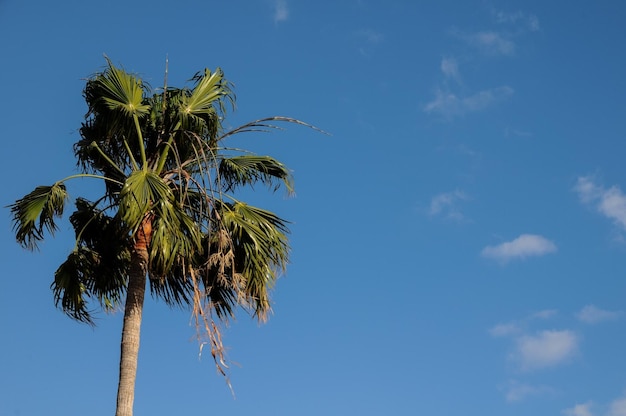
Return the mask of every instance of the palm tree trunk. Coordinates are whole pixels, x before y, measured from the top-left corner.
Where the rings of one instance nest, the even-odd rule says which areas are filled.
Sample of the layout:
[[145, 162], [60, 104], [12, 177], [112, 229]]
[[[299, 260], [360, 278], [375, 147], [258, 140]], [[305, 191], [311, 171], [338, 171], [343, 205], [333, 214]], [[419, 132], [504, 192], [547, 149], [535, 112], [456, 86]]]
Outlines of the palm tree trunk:
[[116, 416], [132, 416], [140, 339], [140, 331], [146, 284], [146, 276], [148, 268], [149, 256], [147, 249], [151, 235], [151, 218], [147, 216], [144, 220], [142, 229], [137, 233], [135, 245], [131, 258], [131, 262], [127, 292], [121, 342], [120, 367], [116, 412]]

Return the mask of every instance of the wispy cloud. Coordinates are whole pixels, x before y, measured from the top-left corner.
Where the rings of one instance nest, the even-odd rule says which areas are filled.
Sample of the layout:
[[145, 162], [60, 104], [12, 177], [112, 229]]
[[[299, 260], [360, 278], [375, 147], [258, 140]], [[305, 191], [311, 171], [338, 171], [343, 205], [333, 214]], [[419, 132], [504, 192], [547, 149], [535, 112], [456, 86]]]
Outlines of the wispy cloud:
[[[509, 338], [511, 343], [507, 359], [514, 366], [515, 370], [526, 374], [559, 366], [566, 364], [578, 355], [581, 338], [576, 332], [566, 329], [555, 329], [532, 331], [527, 328], [532, 325], [545, 324], [546, 320], [553, 318], [558, 312], [553, 309], [546, 309], [532, 313], [521, 319], [499, 324], [489, 329], [489, 334], [495, 338]], [[504, 391], [506, 400], [510, 402], [520, 401], [531, 396], [555, 391], [550, 387], [524, 383], [515, 380], [509, 382]]]
[[520, 11], [509, 13], [502, 11], [492, 11], [497, 23], [503, 25], [507, 25], [505, 29], [500, 31], [492, 30], [486, 30], [469, 33], [465, 33], [460, 31], [453, 31], [454, 35], [482, 53], [491, 56], [515, 56], [517, 47], [513, 39], [528, 32], [536, 32], [540, 30], [540, 24], [537, 16]]
[[515, 54], [516, 47], [514, 42], [505, 38], [503, 35], [492, 31], [484, 31], [465, 35], [464, 37], [469, 44], [477, 48], [486, 54], [495, 55], [502, 55], [511, 56]]
[[495, 337], [515, 336], [525, 333], [525, 327], [534, 320], [547, 320], [557, 315], [558, 311], [554, 309], [546, 309], [536, 312], [535, 312], [522, 319], [496, 325], [488, 330], [490, 334]]
[[516, 343], [516, 347], [513, 355], [513, 359], [518, 362], [522, 370], [530, 371], [555, 366], [563, 363], [569, 360], [577, 353], [579, 340], [578, 336], [573, 331], [567, 330], [545, 330], [533, 335], [525, 335], [518, 338]]
[[521, 334], [522, 330], [518, 324], [514, 323], [508, 323], [504, 324], [500, 324], [496, 325], [489, 330], [490, 334], [495, 337], [503, 337], [516, 335]]
[[594, 206], [599, 213], [612, 220], [623, 230], [626, 230], [626, 196], [619, 187], [615, 186], [607, 189], [596, 183], [593, 177], [588, 176], [579, 177], [574, 188], [582, 202]]
[[538, 319], [545, 320], [552, 318], [559, 312], [554, 309], [546, 309], [531, 314], [523, 319], [496, 325], [488, 330], [490, 334], [495, 337], [515, 336], [524, 334], [525, 332], [524, 328], [531, 322]]
[[578, 177], [576, 185], [575, 185], [573, 190], [577, 192], [580, 199], [583, 203], [589, 203], [595, 200], [600, 199], [603, 191], [602, 188], [594, 183], [593, 177], [589, 176], [584, 176]]
[[477, 50], [486, 55], [495, 56], [511, 56], [515, 55], [516, 47], [515, 43], [509, 38], [505, 34], [494, 31], [480, 31], [471, 33], [467, 33], [453, 29], [451, 34]]
[[459, 201], [463, 201], [468, 199], [468, 197], [463, 191], [455, 190], [455, 191], [439, 194], [433, 197], [430, 204], [429, 213], [432, 216], [438, 216], [440, 215], [446, 218], [459, 221], [464, 219], [464, 216], [458, 207]]
[[533, 136], [532, 132], [506, 127], [504, 130], [504, 133], [505, 137], [519, 137], [524, 138]]
[[611, 311], [605, 310], [600, 309], [593, 305], [588, 305], [583, 307], [581, 311], [576, 314], [577, 318], [584, 323], [593, 324], [599, 323], [604, 321], [617, 319], [620, 315], [620, 312]]
[[556, 245], [551, 241], [539, 235], [527, 234], [523, 234], [513, 240], [494, 246], [488, 246], [483, 249], [481, 253], [484, 257], [500, 261], [504, 263], [514, 259], [523, 259], [529, 257], [543, 256], [557, 251]]
[[540, 30], [540, 25], [539, 20], [536, 15], [528, 13], [522, 11], [510, 12], [498, 11], [494, 10], [493, 14], [497, 23], [504, 24], [522, 25], [524, 28], [533, 32]]
[[534, 15], [529, 15], [528, 18], [528, 24], [531, 31], [539, 31], [540, 29], [540, 23], [538, 18]]
[[384, 39], [384, 35], [381, 33], [371, 29], [365, 29], [357, 31], [357, 35], [372, 44], [377, 44], [381, 43]]
[[562, 414], [566, 416], [594, 416], [591, 410], [592, 405], [591, 401], [583, 404], [576, 404], [574, 407], [563, 410]]
[[426, 113], [436, 114], [449, 119], [458, 116], [462, 116], [468, 113], [478, 112], [484, 110], [496, 103], [502, 101], [512, 95], [514, 91], [511, 87], [505, 86], [481, 91], [473, 95], [460, 97], [449, 91], [445, 91], [438, 88], [435, 92], [435, 98], [423, 107]]
[[626, 416], [626, 397], [622, 397], [613, 401], [610, 406], [609, 409], [607, 416]]
[[519, 11], [515, 12], [508, 12], [492, 10], [497, 23], [514, 23], [521, 19], [525, 16], [523, 12]]
[[381, 33], [372, 29], [363, 29], [355, 32], [354, 34], [360, 42], [360, 46], [358, 48], [359, 53], [365, 57], [369, 57], [372, 49], [377, 45], [381, 44], [384, 40], [384, 34]]
[[548, 319], [554, 317], [558, 312], [557, 310], [553, 309], [547, 309], [535, 313], [531, 315], [531, 318], [542, 319]]
[[[596, 406], [591, 400], [585, 403], [577, 404], [571, 408], [565, 409], [561, 412], [564, 416], [594, 416], [602, 414], [604, 416], [626, 416], [626, 395], [623, 395], [615, 399], [606, 406]], [[591, 408], [597, 408], [599, 407], [606, 407], [606, 412], [598, 413], [599, 412], [594, 413]]]
[[537, 386], [524, 383], [514, 380], [510, 380], [506, 388], [505, 398], [507, 402], [518, 402], [523, 400], [527, 398], [527, 397], [540, 395], [552, 392], [553, 390], [552, 388], [545, 386]]
[[453, 79], [458, 82], [460, 82], [460, 74], [457, 59], [449, 57], [447, 58], [443, 58], [441, 62], [440, 68], [445, 77]]
[[556, 315], [558, 311], [551, 309], [547, 309], [529, 315], [524, 319], [494, 326], [489, 331], [493, 337], [510, 337], [514, 343], [508, 358], [522, 371], [533, 371], [559, 365], [568, 361], [577, 353], [580, 338], [576, 333], [570, 330], [544, 330], [530, 333], [526, 328], [532, 321], [549, 319]]
[[288, 6], [286, 0], [274, 0], [274, 6], [273, 4], [274, 14], [273, 18], [275, 23], [288, 20], [289, 16], [289, 11]]

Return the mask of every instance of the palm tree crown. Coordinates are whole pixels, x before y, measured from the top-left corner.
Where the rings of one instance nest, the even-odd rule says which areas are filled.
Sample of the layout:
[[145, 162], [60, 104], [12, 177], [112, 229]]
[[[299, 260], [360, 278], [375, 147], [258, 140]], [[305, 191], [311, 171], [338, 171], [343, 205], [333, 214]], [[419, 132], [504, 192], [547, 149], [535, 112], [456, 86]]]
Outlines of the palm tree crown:
[[233, 193], [240, 187], [263, 182], [275, 190], [282, 185], [291, 193], [293, 189], [291, 172], [276, 159], [225, 147], [224, 142], [236, 133], [274, 129], [273, 121], [306, 124], [286, 117], [270, 117], [225, 132], [222, 125], [226, 104], [234, 104], [234, 95], [221, 70], [200, 72], [194, 76], [192, 88], [165, 88], [155, 93], [138, 77], [115, 66], [108, 59], [105, 69], [88, 80], [83, 94], [89, 109], [74, 148], [80, 173], [46, 186], [40, 186], [10, 206], [17, 241], [28, 249], [36, 249], [46, 232], [53, 234], [57, 228], [55, 220], [62, 216], [68, 197], [65, 182], [76, 177], [92, 177], [104, 181], [104, 193], [97, 200], [75, 199], [75, 211], [68, 217], [77, 235], [75, 247], [55, 273], [52, 288], [56, 304], [67, 314], [78, 321], [93, 323], [91, 305], [95, 302], [106, 310], [116, 308], [130, 293], [133, 276], [148, 275], [151, 293], [171, 305], [190, 306], [200, 326], [206, 330], [218, 368], [223, 371], [223, 351], [214, 318], [229, 320], [238, 305], [250, 310], [258, 319], [265, 320], [270, 310], [269, 291], [288, 260], [287, 222], [273, 213], [237, 200]]

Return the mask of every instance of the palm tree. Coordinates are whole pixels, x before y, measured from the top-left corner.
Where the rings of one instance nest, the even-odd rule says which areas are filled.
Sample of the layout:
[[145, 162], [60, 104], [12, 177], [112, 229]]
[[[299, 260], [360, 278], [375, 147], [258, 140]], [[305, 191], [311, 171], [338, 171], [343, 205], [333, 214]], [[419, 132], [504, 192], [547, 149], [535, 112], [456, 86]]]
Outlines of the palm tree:
[[271, 117], [255, 121], [229, 131], [221, 128], [226, 104], [234, 104], [234, 95], [221, 70], [200, 72], [192, 78], [193, 88], [172, 88], [165, 85], [162, 91], [154, 92], [138, 77], [114, 66], [108, 58], [105, 69], [87, 80], [84, 95], [88, 108], [74, 151], [80, 172], [47, 186], [39, 186], [10, 206], [17, 241], [27, 249], [34, 250], [47, 232], [52, 235], [57, 228], [55, 220], [62, 217], [68, 197], [66, 183], [70, 178], [87, 177], [103, 180], [103, 195], [94, 201], [77, 197], [74, 211], [69, 218], [76, 235], [75, 248], [55, 272], [52, 287], [55, 304], [73, 319], [93, 325], [91, 305], [95, 304], [106, 310], [113, 310], [125, 300], [116, 416], [132, 415], [142, 312], [147, 279], [152, 294], [169, 304], [190, 307], [197, 324], [205, 336], [218, 370], [225, 375], [226, 366], [219, 325], [233, 316], [239, 305], [262, 321], [266, 319], [270, 310], [269, 292], [288, 260], [288, 223], [274, 213], [239, 201], [233, 193], [240, 187], [263, 183], [275, 190], [282, 186], [293, 192], [291, 172], [276, 159], [226, 147], [226, 139], [241, 132], [267, 131], [277, 126], [272, 122], [288, 122], [311, 126], [291, 118]]

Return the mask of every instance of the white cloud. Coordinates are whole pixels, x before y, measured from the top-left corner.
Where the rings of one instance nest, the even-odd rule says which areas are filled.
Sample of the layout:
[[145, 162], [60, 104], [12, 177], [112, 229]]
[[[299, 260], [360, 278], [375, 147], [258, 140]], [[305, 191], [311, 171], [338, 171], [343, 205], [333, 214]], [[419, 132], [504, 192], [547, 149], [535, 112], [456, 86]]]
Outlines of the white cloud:
[[490, 334], [495, 337], [503, 337], [507, 336], [516, 335], [521, 332], [521, 328], [517, 324], [513, 323], [507, 323], [505, 324], [500, 324], [496, 325], [489, 330]]
[[549, 309], [547, 310], [543, 310], [535, 313], [531, 315], [531, 318], [546, 319], [548, 319], [552, 317], [558, 313], [558, 311], [554, 309]]
[[512, 380], [507, 387], [505, 397], [506, 401], [511, 402], [517, 402], [521, 401], [530, 396], [534, 396], [543, 394], [548, 393], [552, 391], [552, 389], [546, 386], [535, 386], [528, 384], [519, 382], [515, 380]]
[[590, 176], [585, 177], [579, 177], [575, 186], [574, 187], [574, 191], [576, 191], [581, 201], [585, 203], [590, 203], [595, 200], [601, 198], [602, 191], [600, 187], [595, 184]]
[[466, 194], [459, 190], [454, 190], [456, 191], [436, 195], [431, 200], [429, 212], [430, 215], [442, 215], [450, 219], [457, 220], [461, 220], [465, 217], [459, 210], [457, 206], [458, 201], [467, 200], [468, 198]]
[[548, 319], [556, 315], [558, 311], [554, 309], [546, 309], [534, 313], [520, 320], [496, 325], [489, 329], [489, 333], [494, 337], [516, 336], [524, 333], [525, 332], [524, 328], [528, 322], [537, 319]]
[[[532, 372], [562, 365], [567, 363], [579, 353], [580, 336], [571, 330], [545, 330], [529, 333], [526, 327], [540, 319], [547, 319], [553, 317], [558, 311], [547, 309], [529, 315], [520, 320], [498, 324], [489, 329], [490, 335], [496, 338], [506, 338], [511, 340], [512, 348], [508, 355], [509, 362], [513, 364], [517, 371], [525, 373]], [[530, 396], [554, 392], [554, 388], [547, 386], [528, 384], [514, 380], [509, 382], [507, 386], [503, 388], [506, 400], [510, 402], [515, 402], [523, 400]], [[576, 412], [570, 416], [579, 416]]]
[[[576, 404], [574, 407], [566, 409], [561, 412], [564, 416], [592, 416], [599, 415], [599, 413], [592, 413], [592, 407], [597, 407], [590, 401], [582, 404]], [[621, 396], [611, 402], [607, 407], [607, 411], [603, 413], [606, 416], [626, 416], [626, 396]]]
[[576, 404], [574, 407], [563, 410], [562, 414], [566, 416], [593, 416], [591, 410], [592, 402], [588, 402], [583, 404]]
[[277, 23], [282, 21], [286, 21], [289, 17], [289, 12], [286, 0], [275, 0], [274, 3], [274, 22]]
[[602, 186], [595, 183], [592, 177], [579, 177], [574, 189], [578, 194], [581, 202], [594, 205], [598, 212], [615, 222], [622, 229], [626, 230], [626, 196], [619, 187], [615, 186], [607, 189]]
[[[571, 408], [565, 409], [561, 412], [564, 416], [593, 416], [600, 414], [592, 412], [592, 407], [596, 407], [590, 400], [589, 402], [578, 404]], [[607, 407], [607, 411], [602, 414], [605, 416], [626, 416], [626, 396], [621, 396], [611, 402]]]
[[608, 416], [626, 416], [626, 397], [622, 397], [617, 399], [612, 402], [609, 408]]
[[472, 46], [476, 47], [484, 53], [490, 55], [500, 55], [511, 56], [515, 54], [515, 44], [511, 41], [505, 38], [499, 33], [491, 31], [484, 31], [471, 34], [462, 35], [463, 39]]
[[432, 113], [441, 115], [447, 118], [464, 115], [468, 113], [477, 112], [485, 109], [494, 104], [507, 98], [513, 94], [514, 90], [507, 86], [495, 88], [481, 91], [473, 95], [465, 97], [460, 97], [451, 92], [437, 89], [435, 93], [435, 98], [424, 107], [424, 111], [428, 113]]
[[506, 24], [516, 24], [520, 23], [526, 28], [531, 31], [539, 31], [540, 27], [539, 20], [536, 15], [530, 14], [520, 11], [509, 13], [501, 11], [494, 11], [494, 15], [497, 23]]
[[522, 259], [533, 256], [540, 256], [551, 253], [556, 252], [557, 248], [553, 242], [539, 235], [528, 234], [524, 234], [509, 242], [506, 242], [496, 246], [488, 246], [483, 249], [481, 254], [485, 257], [504, 262], [518, 258]]
[[576, 315], [579, 320], [585, 323], [592, 324], [615, 319], [619, 317], [620, 313], [618, 312], [603, 310], [592, 305], [587, 305]]
[[521, 19], [525, 16], [523, 12], [519, 11], [511, 13], [509, 13], [501, 11], [495, 11], [494, 14], [497, 22], [500, 23], [514, 23]]
[[613, 187], [602, 192], [600, 203], [599, 201], [598, 209], [602, 214], [614, 220], [622, 227], [626, 229], [626, 197], [619, 188]]
[[533, 31], [538, 31], [540, 30], [540, 26], [539, 19], [534, 15], [529, 15], [528, 18], [528, 25], [530, 30]]
[[573, 331], [567, 330], [547, 330], [539, 332], [535, 335], [525, 335], [518, 338], [516, 348], [512, 357], [518, 361], [522, 370], [530, 371], [555, 366], [564, 363], [573, 357], [578, 350], [579, 339]]
[[457, 81], [460, 81], [460, 74], [457, 61], [453, 58], [443, 58], [440, 67], [442, 72], [446, 77], [451, 78]]

